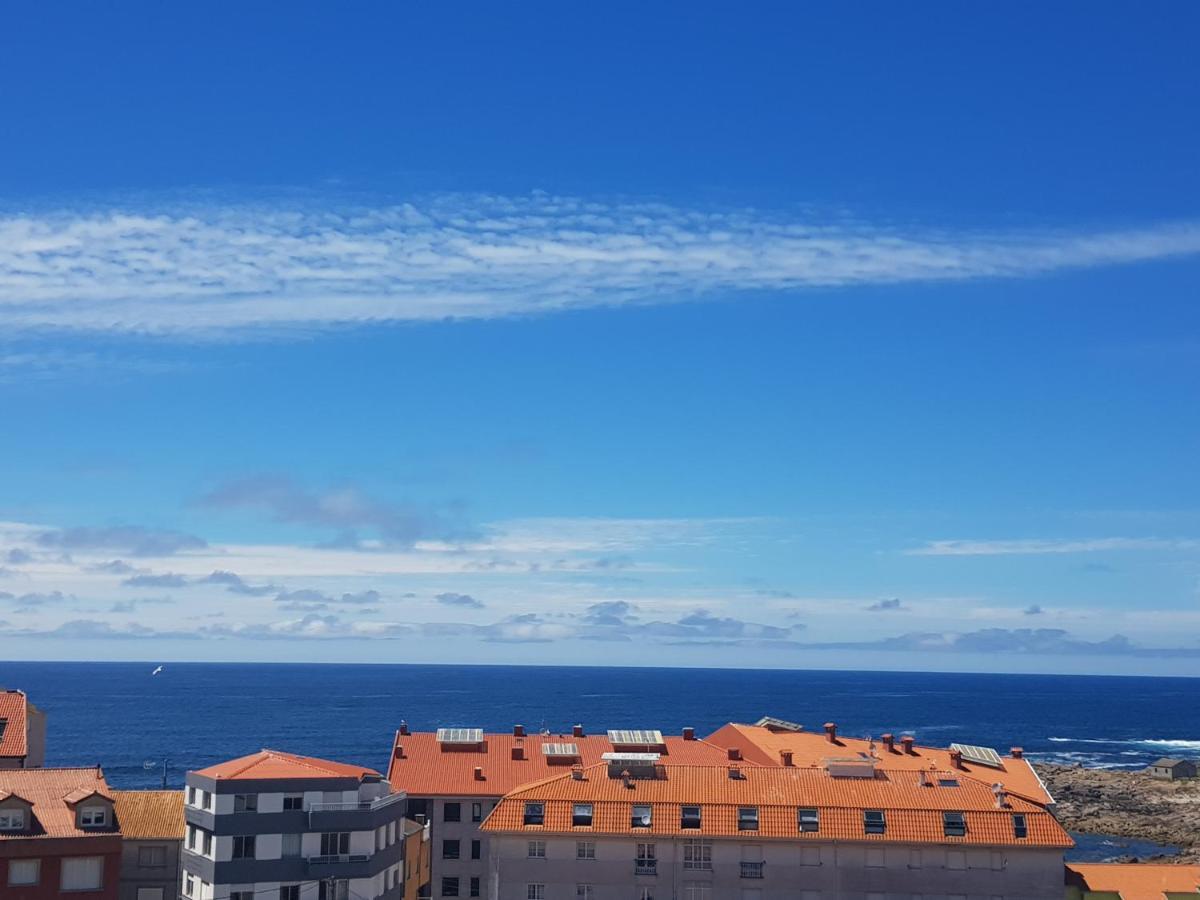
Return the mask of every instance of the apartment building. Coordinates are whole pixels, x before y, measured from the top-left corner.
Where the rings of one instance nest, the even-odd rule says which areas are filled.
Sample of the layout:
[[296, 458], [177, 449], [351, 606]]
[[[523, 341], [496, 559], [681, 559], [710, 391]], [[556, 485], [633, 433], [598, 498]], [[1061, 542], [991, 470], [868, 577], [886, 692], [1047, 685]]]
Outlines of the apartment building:
[[59, 900], [68, 895], [85, 900], [117, 900], [121, 857], [121, 839], [114, 816], [114, 797], [99, 767], [80, 768], [0, 769], [0, 896], [7, 900]]
[[178, 896], [181, 874], [181, 855], [185, 828], [182, 791], [131, 791], [113, 791], [116, 819], [122, 842], [119, 894], [119, 900], [174, 900]]
[[611, 753], [599, 764], [573, 766], [569, 771], [515, 790], [503, 798], [481, 826], [489, 841], [489, 899], [504, 900], [859, 900], [1057, 900], [1063, 896], [1063, 851], [1073, 843], [1045, 806], [947, 768], [886, 768], [884, 758], [832, 748], [818, 764], [756, 765], [733, 759], [722, 765], [670, 765], [655, 753]]
[[392, 791], [390, 783], [372, 769], [269, 750], [187, 773], [184, 811], [187, 827], [182, 866], [181, 895], [189, 900], [402, 900], [407, 872], [423, 868], [406, 866], [407, 835], [415, 823], [405, 822], [405, 794]]
[[0, 690], [0, 769], [36, 768], [44, 765], [46, 738], [46, 715], [30, 702], [24, 692], [17, 690]]
[[523, 785], [570, 771], [572, 766], [598, 764], [606, 752], [652, 752], [671, 763], [719, 764], [726, 760], [728, 751], [696, 737], [693, 729], [685, 729], [681, 735], [665, 736], [659, 731], [611, 731], [588, 735], [578, 723], [567, 733], [530, 733], [520, 724], [507, 733], [486, 733], [480, 728], [446, 728], [424, 733], [411, 732], [403, 723], [395, 738], [388, 777], [394, 787], [408, 794], [409, 815], [428, 822], [431, 830], [431, 897], [488, 897], [488, 859], [490, 834], [479, 827], [502, 797]]

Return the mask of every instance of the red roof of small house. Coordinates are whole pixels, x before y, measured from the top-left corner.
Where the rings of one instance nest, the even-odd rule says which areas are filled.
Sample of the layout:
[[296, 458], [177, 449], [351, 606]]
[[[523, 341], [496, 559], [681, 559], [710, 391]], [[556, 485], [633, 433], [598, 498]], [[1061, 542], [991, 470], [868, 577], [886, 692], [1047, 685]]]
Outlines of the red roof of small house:
[[21, 758], [27, 755], [27, 713], [28, 701], [25, 694], [18, 690], [2, 690], [0, 694], [0, 758]]
[[[592, 765], [600, 762], [602, 754], [615, 751], [606, 733], [577, 736], [570, 734], [539, 734], [486, 733], [477, 745], [457, 746], [439, 744], [436, 733], [396, 734], [388, 779], [394, 790], [402, 790], [415, 797], [499, 797], [521, 786], [568, 770], [572, 764]], [[703, 740], [665, 735], [658, 751], [663, 763], [688, 764], [719, 764], [727, 759], [727, 751]], [[548, 755], [543, 748], [554, 744], [574, 744], [579, 754], [574, 757]], [[520, 758], [513, 757], [515, 748], [520, 748]]]
[[893, 749], [889, 751], [882, 742], [837, 735], [833, 744], [824, 731], [780, 731], [761, 726], [729, 723], [710, 735], [706, 740], [723, 747], [738, 747], [746, 759], [764, 765], [782, 765], [782, 752], [790, 752], [792, 765], [802, 767], [820, 763], [832, 756], [851, 756], [870, 753], [873, 742], [878, 768], [889, 770], [951, 769], [964, 778], [988, 785], [1002, 783], [1006, 791], [1042, 804], [1053, 804], [1054, 800], [1027, 759], [1001, 756], [998, 766], [983, 765], [963, 759], [959, 768], [953, 768], [951, 749], [928, 747], [914, 744], [911, 753], [904, 752], [899, 736], [895, 739]]
[[[949, 788], [925, 783], [918, 773], [877, 771], [871, 778], [836, 777], [822, 768], [730, 765], [715, 766], [661, 765], [657, 778], [631, 779], [612, 777], [604, 764], [584, 768], [579, 779], [569, 772], [521, 788], [505, 796], [480, 827], [491, 832], [636, 834], [811, 841], [849, 841], [1055, 847], [1070, 847], [1074, 843], [1046, 808], [1019, 797], [1008, 797], [1005, 807], [997, 807], [992, 788], [966, 778]], [[945, 836], [943, 812], [963, 812], [967, 830], [962, 837]], [[864, 811], [884, 811], [887, 828], [883, 834], [864, 833]], [[580, 828], [571, 823], [575, 803], [590, 803], [593, 807], [593, 826]], [[818, 809], [819, 830], [804, 833], [798, 826], [799, 809]], [[701, 806], [701, 828], [681, 828], [681, 806]], [[544, 803], [544, 825], [523, 825], [526, 802]], [[632, 806], [649, 805], [653, 809], [650, 828], [632, 827]], [[739, 828], [739, 808], [756, 807], [759, 827], [751, 833]], [[1016, 838], [1013, 814], [1023, 814], [1028, 836]]]
[[114, 792], [117, 820], [123, 838], [135, 840], [146, 839], [166, 839], [183, 840], [185, 829], [183, 791], [174, 791], [127, 790]]
[[287, 753], [275, 750], [264, 749], [259, 752], [197, 770], [193, 774], [221, 780], [321, 779], [334, 778], [354, 778], [360, 780], [371, 777], [380, 778], [379, 773], [369, 768]]
[[115, 829], [82, 829], [77, 826], [75, 810], [67, 798], [98, 795], [109, 799], [112, 794], [99, 767], [81, 768], [45, 768], [0, 770], [0, 796], [17, 796], [32, 806], [32, 822], [21, 832], [0, 832], [0, 841], [18, 839], [113, 836]]
[[1082, 891], [1116, 893], [1124, 900], [1163, 900], [1168, 893], [1193, 894], [1200, 892], [1200, 865], [1128, 863], [1067, 863], [1066, 868], [1066, 885]]

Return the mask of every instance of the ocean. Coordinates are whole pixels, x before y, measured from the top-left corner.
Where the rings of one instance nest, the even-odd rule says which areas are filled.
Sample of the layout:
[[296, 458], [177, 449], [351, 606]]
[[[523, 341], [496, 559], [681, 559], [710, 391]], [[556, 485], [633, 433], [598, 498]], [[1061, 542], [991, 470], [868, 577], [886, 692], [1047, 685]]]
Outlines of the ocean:
[[1177, 678], [702, 669], [429, 665], [167, 664], [157, 677], [146, 663], [0, 662], [0, 686], [22, 688], [48, 715], [47, 765], [101, 765], [115, 787], [153, 787], [160, 784], [165, 759], [168, 785], [181, 786], [185, 771], [268, 747], [386, 768], [393, 735], [403, 718], [415, 731], [455, 725], [507, 731], [515, 723], [559, 733], [578, 721], [588, 729], [655, 728], [674, 733], [689, 725], [703, 736], [728, 721], [753, 721], [767, 713], [815, 728], [836, 720], [842, 733], [856, 736], [910, 733], [928, 744], [969, 743], [994, 747], [1003, 754], [1020, 744], [1032, 759], [1132, 770], [1166, 754], [1200, 755], [1200, 679]]

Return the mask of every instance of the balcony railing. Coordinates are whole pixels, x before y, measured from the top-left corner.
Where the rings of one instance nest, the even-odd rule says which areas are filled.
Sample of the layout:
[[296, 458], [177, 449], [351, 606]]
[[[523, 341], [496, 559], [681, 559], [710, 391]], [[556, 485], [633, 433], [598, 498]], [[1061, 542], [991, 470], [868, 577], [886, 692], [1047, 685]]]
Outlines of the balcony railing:
[[382, 808], [406, 800], [406, 792], [397, 792], [369, 801], [341, 802], [333, 802], [329, 803], [323, 802], [309, 804], [306, 809], [309, 812], [367, 811]]
[[635, 862], [635, 875], [656, 875], [657, 871], [656, 860], [643, 860]]
[[308, 857], [307, 862], [312, 865], [325, 865], [341, 863], [367, 862], [371, 857], [367, 854], [327, 854]]
[[740, 877], [747, 879], [759, 879], [763, 878], [764, 862], [760, 861], [756, 862], [741, 861], [740, 866]]

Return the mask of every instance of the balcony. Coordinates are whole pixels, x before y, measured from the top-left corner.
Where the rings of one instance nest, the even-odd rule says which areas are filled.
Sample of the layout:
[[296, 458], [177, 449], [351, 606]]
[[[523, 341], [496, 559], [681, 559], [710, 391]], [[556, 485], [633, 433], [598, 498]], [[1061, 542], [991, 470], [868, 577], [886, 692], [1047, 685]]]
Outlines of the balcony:
[[398, 792], [375, 799], [347, 802], [318, 802], [309, 804], [306, 809], [310, 831], [356, 831], [376, 828], [403, 817], [408, 794]]
[[635, 875], [657, 875], [657, 869], [656, 860], [640, 860], [635, 862]]
[[760, 861], [754, 862], [741, 861], [740, 866], [740, 877], [744, 879], [762, 879], [764, 876], [764, 862]]
[[407, 796], [405, 792], [397, 792], [369, 801], [322, 803], [312, 803], [307, 806], [307, 811], [311, 813], [330, 812], [365, 811], [379, 809], [404, 801]]

